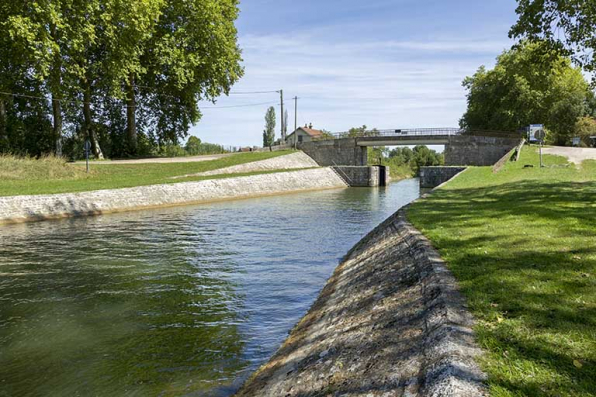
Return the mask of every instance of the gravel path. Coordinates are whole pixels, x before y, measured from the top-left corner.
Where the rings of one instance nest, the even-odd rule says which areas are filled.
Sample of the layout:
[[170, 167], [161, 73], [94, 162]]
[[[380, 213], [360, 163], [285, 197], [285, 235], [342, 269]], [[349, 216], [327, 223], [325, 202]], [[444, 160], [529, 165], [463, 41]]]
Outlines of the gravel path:
[[580, 165], [584, 160], [596, 160], [596, 148], [587, 148], [565, 147], [550, 147], [543, 149], [543, 153], [548, 154], [563, 156], [568, 158], [570, 162]]
[[[90, 164], [95, 165], [112, 165], [135, 164], [163, 163], [178, 163], [199, 162], [215, 160], [231, 156], [232, 156], [236, 153], [226, 153], [228, 154], [208, 155], [187, 157], [165, 158], [151, 158], [145, 159], [123, 160], [94, 161]], [[84, 160], [76, 163], [79, 164], [85, 164]]]

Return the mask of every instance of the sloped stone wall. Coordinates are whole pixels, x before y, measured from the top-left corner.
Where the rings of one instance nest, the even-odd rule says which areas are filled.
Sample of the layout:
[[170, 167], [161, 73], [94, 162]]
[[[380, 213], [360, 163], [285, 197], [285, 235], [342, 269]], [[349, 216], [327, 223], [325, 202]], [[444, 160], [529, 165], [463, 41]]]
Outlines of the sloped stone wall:
[[286, 193], [300, 191], [316, 190], [347, 187], [346, 183], [330, 167], [305, 170], [275, 173], [233, 178], [148, 186], [110, 190], [104, 190], [66, 194], [22, 196], [0, 197], [0, 223], [13, 223], [76, 216], [98, 215], [103, 213], [118, 212], [165, 206], [172, 206]]
[[238, 392], [237, 397], [362, 396], [415, 396], [476, 397], [485, 396], [484, 375], [474, 360], [481, 352], [475, 343], [472, 329], [473, 319], [466, 309], [464, 300], [457, 290], [456, 282], [431, 244], [407, 220], [403, 209], [383, 223], [353, 248], [338, 267], [307, 314], [293, 330], [285, 342], [268, 363], [255, 373]]

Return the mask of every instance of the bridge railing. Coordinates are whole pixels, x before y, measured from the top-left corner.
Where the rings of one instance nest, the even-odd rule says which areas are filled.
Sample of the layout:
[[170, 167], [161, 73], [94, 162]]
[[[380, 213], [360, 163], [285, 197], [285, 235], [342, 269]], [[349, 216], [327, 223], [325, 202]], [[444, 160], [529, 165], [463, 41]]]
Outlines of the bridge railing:
[[385, 137], [391, 137], [444, 136], [467, 135], [494, 136], [517, 136], [517, 133], [505, 131], [473, 130], [469, 130], [458, 128], [418, 128], [416, 129], [375, 129], [362, 132], [363, 131], [353, 132], [343, 132], [331, 133], [325, 132], [324, 135], [316, 140], [327, 140], [347, 138]]

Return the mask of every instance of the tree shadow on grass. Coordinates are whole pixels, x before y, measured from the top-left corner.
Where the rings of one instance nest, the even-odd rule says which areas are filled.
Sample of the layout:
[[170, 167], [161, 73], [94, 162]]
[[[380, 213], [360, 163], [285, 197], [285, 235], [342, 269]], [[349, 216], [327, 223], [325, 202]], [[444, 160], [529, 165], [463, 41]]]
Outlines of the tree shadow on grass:
[[481, 344], [491, 352], [485, 366], [489, 373], [491, 386], [496, 390], [504, 390], [515, 395], [566, 395], [571, 396], [594, 395], [596, 388], [596, 223], [596, 182], [540, 182], [524, 181], [474, 189], [441, 190], [415, 204], [409, 212], [410, 219], [428, 235], [447, 261], [450, 269], [459, 281], [474, 313], [482, 321], [477, 328]]

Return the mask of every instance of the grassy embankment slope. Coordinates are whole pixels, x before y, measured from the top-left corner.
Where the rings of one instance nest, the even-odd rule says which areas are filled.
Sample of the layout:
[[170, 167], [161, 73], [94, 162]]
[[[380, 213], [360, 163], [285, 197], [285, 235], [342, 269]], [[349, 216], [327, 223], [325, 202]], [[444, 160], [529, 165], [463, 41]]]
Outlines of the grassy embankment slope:
[[220, 175], [205, 177], [193, 177], [181, 179], [170, 179], [175, 176], [204, 172], [236, 165], [263, 160], [292, 153], [289, 151], [277, 151], [279, 152], [243, 153], [211, 161], [180, 163], [159, 163], [114, 165], [110, 164], [92, 165], [90, 174], [85, 173], [85, 164], [68, 164], [57, 158], [47, 158], [39, 160], [27, 159], [20, 159], [10, 156], [0, 156], [0, 196], [47, 194], [88, 191], [104, 189], [111, 189], [160, 184], [166, 184], [258, 174], [267, 172], [259, 172], [248, 174]]
[[[596, 396], [596, 162], [587, 161], [578, 169], [572, 165], [567, 168], [538, 168], [539, 161], [535, 148], [526, 148], [518, 163], [509, 163], [501, 173], [493, 174], [490, 168], [472, 168], [429, 197], [416, 203], [408, 212], [409, 220], [432, 240], [458, 281], [478, 322], [476, 329], [478, 340], [487, 353], [481, 363], [488, 374], [491, 396]], [[546, 156], [546, 164], [563, 166], [567, 161], [560, 157]], [[525, 164], [533, 164], [535, 168], [522, 169]]]

